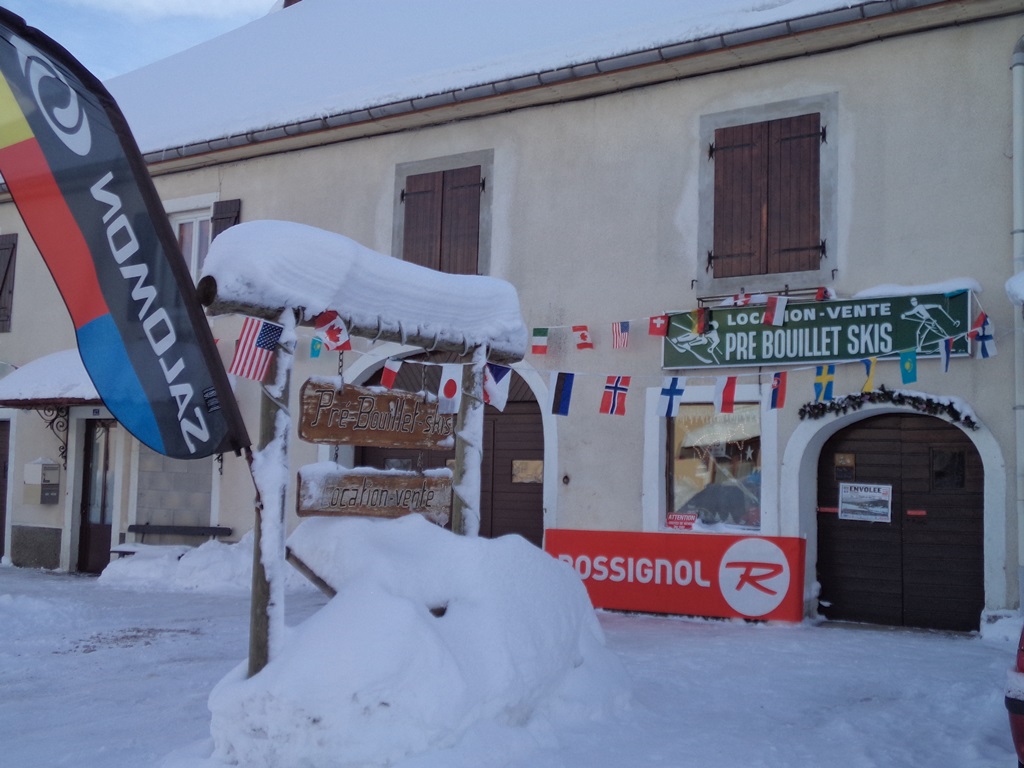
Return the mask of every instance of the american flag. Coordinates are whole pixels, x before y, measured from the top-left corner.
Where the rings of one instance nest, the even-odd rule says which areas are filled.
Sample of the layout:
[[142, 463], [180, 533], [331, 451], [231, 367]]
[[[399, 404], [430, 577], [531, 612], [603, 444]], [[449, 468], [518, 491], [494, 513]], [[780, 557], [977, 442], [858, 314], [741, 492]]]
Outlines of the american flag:
[[613, 349], [622, 349], [628, 347], [629, 334], [630, 326], [629, 321], [621, 321], [612, 324], [612, 345]]
[[271, 358], [284, 329], [281, 325], [269, 321], [246, 317], [242, 329], [228, 373], [259, 381], [265, 377]]

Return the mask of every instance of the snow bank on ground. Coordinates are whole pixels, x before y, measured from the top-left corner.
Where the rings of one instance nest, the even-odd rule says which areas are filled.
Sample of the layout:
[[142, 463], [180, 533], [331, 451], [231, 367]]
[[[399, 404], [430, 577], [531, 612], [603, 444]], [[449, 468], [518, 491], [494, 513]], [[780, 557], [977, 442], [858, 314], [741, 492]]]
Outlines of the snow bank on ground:
[[[194, 591], [208, 593], [236, 593], [251, 590], [254, 534], [250, 531], [235, 545], [212, 540], [197, 547], [181, 546], [127, 545], [118, 549], [133, 551], [131, 555], [112, 560], [99, 577], [100, 584], [126, 589], [139, 590]], [[309, 582], [290, 567], [286, 574], [286, 586], [290, 589], [313, 589]]]
[[392, 521], [314, 518], [306, 521], [288, 539], [291, 549], [339, 592], [328, 605], [292, 632], [281, 654], [257, 675], [246, 681], [241, 665], [210, 694], [215, 760], [250, 766], [385, 766], [421, 752], [457, 747], [458, 741], [513, 728], [542, 729], [552, 716], [562, 723], [603, 717], [626, 706], [628, 686], [620, 661], [605, 648], [603, 635], [582, 584], [570, 569], [515, 535], [491, 540], [456, 536], [414, 515]]

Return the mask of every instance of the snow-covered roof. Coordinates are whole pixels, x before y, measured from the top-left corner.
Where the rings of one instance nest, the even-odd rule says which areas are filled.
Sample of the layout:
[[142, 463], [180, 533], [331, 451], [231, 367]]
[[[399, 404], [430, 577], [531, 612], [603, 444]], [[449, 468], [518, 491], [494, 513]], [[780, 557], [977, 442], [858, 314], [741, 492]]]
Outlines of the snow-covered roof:
[[[664, 60], [665, 47], [703, 40], [697, 48], [709, 50], [749, 42], [739, 31], [761, 29], [777, 37], [815, 26], [808, 22], [791, 26], [788, 22], [829, 15], [822, 23], [836, 24], [891, 10], [891, 3], [830, 0], [592, 0], [579, 2], [448, 0], [426, 3], [421, 0], [303, 0], [206, 43], [109, 81], [108, 87], [123, 110], [144, 154], [314, 120], [321, 127], [333, 127], [329, 117], [428, 98], [423, 107], [441, 106], [448, 96], [434, 104], [428, 97], [481, 88], [480, 96], [626, 68], [649, 62], [630, 59], [631, 54], [654, 50]], [[364, 119], [382, 116], [373, 110]]]
[[83, 365], [77, 349], [70, 349], [40, 357], [17, 369], [0, 380], [0, 406], [25, 408], [92, 403], [100, 403], [100, 398]]
[[336, 310], [353, 333], [364, 335], [369, 328], [377, 338], [405, 341], [421, 346], [468, 351], [475, 346], [485, 345], [493, 352], [492, 359], [517, 360], [525, 355], [527, 334], [515, 288], [506, 281], [486, 276], [445, 274], [375, 252], [346, 237], [307, 225], [280, 221], [256, 221], [238, 224], [216, 237], [204, 262], [204, 276], [216, 280], [216, 300], [221, 306], [268, 316], [284, 308], [301, 308], [307, 321], [326, 310]]

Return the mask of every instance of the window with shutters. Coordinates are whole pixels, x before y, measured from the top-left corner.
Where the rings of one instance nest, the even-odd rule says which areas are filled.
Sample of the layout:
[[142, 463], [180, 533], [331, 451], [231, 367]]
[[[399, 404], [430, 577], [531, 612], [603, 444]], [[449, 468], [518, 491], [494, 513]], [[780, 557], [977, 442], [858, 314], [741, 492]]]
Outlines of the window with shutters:
[[18, 238], [17, 234], [5, 234], [0, 236], [0, 332], [10, 332], [13, 307], [16, 247]]
[[702, 275], [697, 281], [706, 293], [726, 293], [748, 286], [753, 290], [805, 289], [829, 282], [834, 264], [828, 249], [834, 243], [836, 158], [835, 145], [835, 94], [701, 118], [701, 135], [707, 152], [701, 179], [701, 222], [700, 239]]
[[220, 200], [212, 199], [208, 196], [184, 200], [170, 201], [165, 204], [179, 246], [194, 281], [198, 281], [210, 243], [221, 232], [238, 222], [240, 213], [240, 199]]
[[458, 274], [485, 274], [489, 265], [489, 214], [487, 190], [492, 162], [492, 153], [488, 151], [401, 165], [398, 169], [396, 180], [398, 195], [393, 251], [404, 260], [447, 273]]

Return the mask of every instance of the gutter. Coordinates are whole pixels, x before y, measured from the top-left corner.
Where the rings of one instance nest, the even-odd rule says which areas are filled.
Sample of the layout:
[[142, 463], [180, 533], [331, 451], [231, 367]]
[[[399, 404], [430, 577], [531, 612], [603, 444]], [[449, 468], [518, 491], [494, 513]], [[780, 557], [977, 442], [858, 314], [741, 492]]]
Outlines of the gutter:
[[659, 83], [823, 52], [941, 27], [1024, 12], [1024, 0], [871, 0], [851, 7], [590, 61], [575, 65], [325, 116], [149, 152], [143, 156], [153, 173], [158, 174], [404, 130], [534, 106], [574, 100]]
[[[1012, 81], [1012, 212], [1013, 275], [1024, 273], [1024, 37], [1020, 37], [1014, 48], [1011, 67]], [[1016, 504], [1018, 575], [1018, 605], [1024, 605], [1024, 352], [1021, 348], [1021, 341], [1024, 337], [1024, 307], [1014, 314], [1014, 354], [1016, 469]]]

